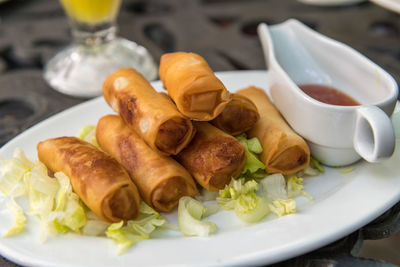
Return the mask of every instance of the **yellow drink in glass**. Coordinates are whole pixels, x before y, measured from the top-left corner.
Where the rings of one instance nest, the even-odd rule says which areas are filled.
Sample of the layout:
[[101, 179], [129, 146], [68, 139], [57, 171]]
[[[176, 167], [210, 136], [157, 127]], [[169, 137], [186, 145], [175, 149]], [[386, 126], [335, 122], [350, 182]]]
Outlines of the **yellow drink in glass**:
[[148, 50], [132, 41], [117, 36], [117, 31], [116, 18], [119, 12], [122, 0], [60, 0], [61, 3], [69, 19], [73, 41], [71, 44], [60, 51], [45, 65], [44, 72], [44, 77], [51, 87], [60, 92], [78, 97], [88, 98], [102, 94], [102, 84], [104, 79], [109, 75], [119, 69], [128, 67], [134, 68], [141, 73], [148, 79], [151, 80], [157, 77], [157, 67], [153, 59]]
[[61, 0], [62, 5], [63, 5], [66, 12], [71, 19], [76, 21], [80, 23], [97, 24], [107, 22], [113, 20], [116, 16], [118, 12], [121, 2], [121, 0]]

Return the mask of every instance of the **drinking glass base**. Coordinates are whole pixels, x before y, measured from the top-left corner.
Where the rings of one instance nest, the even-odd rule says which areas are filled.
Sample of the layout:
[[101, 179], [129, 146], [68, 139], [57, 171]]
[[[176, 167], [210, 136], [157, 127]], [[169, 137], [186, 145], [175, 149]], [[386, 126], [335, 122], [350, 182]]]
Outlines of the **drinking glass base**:
[[134, 68], [150, 81], [157, 77], [157, 67], [152, 57], [145, 48], [131, 41], [121, 38], [117, 38], [107, 43], [91, 46], [76, 43], [69, 46], [54, 56], [46, 65], [44, 71], [44, 78], [55, 90], [68, 95], [85, 98], [97, 96], [102, 94], [102, 85], [107, 76], [119, 69], [129, 67]]

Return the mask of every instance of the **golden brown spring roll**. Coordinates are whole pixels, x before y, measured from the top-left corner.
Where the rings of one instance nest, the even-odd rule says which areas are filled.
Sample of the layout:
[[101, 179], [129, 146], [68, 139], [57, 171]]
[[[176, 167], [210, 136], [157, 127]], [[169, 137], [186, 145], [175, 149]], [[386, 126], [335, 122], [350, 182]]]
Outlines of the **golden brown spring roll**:
[[261, 89], [252, 86], [237, 92], [239, 94], [244, 95], [254, 102], [260, 115], [260, 119], [248, 133], [250, 137], [257, 137], [263, 147], [263, 151], [261, 155], [261, 159], [265, 165], [268, 173], [273, 173], [292, 174], [304, 168], [309, 164], [310, 156], [310, 150], [304, 139], [294, 132], [286, 122], [279, 112], [270, 101], [266, 93]]
[[242, 95], [236, 94], [231, 94], [231, 100], [220, 114], [213, 120], [211, 122], [213, 125], [227, 133], [233, 135], [237, 135], [245, 132], [251, 129], [256, 122], [257, 122], [259, 118], [259, 114], [256, 107], [252, 101]]
[[172, 101], [168, 98], [158, 93], [142, 75], [133, 69], [125, 68], [117, 71], [109, 76], [105, 81], [103, 85], [103, 94], [106, 101], [124, 120], [127, 125], [133, 130], [153, 149], [166, 155], [176, 154], [182, 150], [191, 140], [195, 133], [194, 128], [190, 120], [182, 115]]
[[191, 143], [181, 152], [177, 155], [177, 159], [193, 176], [201, 186], [210, 191], [217, 191], [224, 188], [226, 184], [228, 184], [232, 178], [236, 178], [243, 169], [246, 159], [244, 147], [232, 136], [206, 122], [194, 122], [197, 132]]
[[165, 54], [161, 57], [159, 71], [160, 78], [166, 90], [177, 106], [180, 112], [186, 116], [195, 120], [208, 121], [213, 119], [220, 114], [229, 101], [229, 93], [221, 81], [215, 75], [205, 60], [200, 56], [194, 53], [176, 52]]
[[145, 202], [157, 211], [168, 212], [176, 205], [182, 196], [194, 196], [197, 191], [195, 183], [190, 174], [179, 164], [171, 158], [161, 155], [153, 150], [134, 132], [130, 130], [119, 116], [111, 115], [100, 118], [97, 125], [96, 133], [97, 140], [101, 148], [118, 160], [128, 171], [132, 179], [138, 187], [141, 195]]
[[139, 213], [140, 201], [140, 196], [138, 190], [123, 166], [110, 156], [90, 144], [75, 137], [60, 137], [43, 141], [37, 145], [38, 157], [52, 172], [56, 172], [61, 171], [69, 177], [73, 190], [92, 211], [99, 217], [109, 222], [118, 222], [122, 220], [130, 220], [136, 218]]

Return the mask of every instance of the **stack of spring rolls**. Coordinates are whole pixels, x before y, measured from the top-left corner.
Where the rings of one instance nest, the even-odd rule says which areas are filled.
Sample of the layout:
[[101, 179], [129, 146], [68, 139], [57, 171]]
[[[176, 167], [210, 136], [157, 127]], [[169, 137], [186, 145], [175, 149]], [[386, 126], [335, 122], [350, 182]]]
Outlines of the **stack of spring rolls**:
[[72, 187], [90, 209], [103, 219], [112, 222], [134, 219], [138, 215], [140, 198], [157, 211], [168, 212], [175, 207], [182, 196], [194, 196], [198, 190], [196, 184], [210, 191], [218, 191], [241, 173], [246, 160], [245, 149], [233, 136], [246, 132], [251, 137], [258, 137], [264, 150], [261, 156], [268, 172], [288, 174], [293, 173], [307, 166], [309, 162], [310, 152], [306, 142], [290, 128], [272, 104], [263, 90], [255, 87], [250, 87], [231, 94], [216, 76], [203, 58], [195, 53], [178, 52], [162, 55], [160, 63], [159, 76], [168, 94], [158, 93], [143, 76], [133, 69], [120, 69], [106, 78], [103, 87], [103, 94], [106, 101], [118, 115], [106, 115], [97, 122], [96, 136], [100, 149], [74, 137], [64, 137], [49, 139], [38, 144], [38, 158], [53, 172], [62, 171], [70, 177]]

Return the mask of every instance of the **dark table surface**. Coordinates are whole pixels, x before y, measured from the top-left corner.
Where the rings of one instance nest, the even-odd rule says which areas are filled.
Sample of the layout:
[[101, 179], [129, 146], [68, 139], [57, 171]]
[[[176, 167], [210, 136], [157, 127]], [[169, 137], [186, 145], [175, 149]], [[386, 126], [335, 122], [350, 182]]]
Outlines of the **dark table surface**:
[[[163, 53], [175, 51], [191, 51], [202, 55], [208, 62], [214, 71], [265, 69], [262, 51], [256, 32], [256, 26], [261, 22], [272, 24], [279, 23], [291, 18], [296, 18], [321, 33], [345, 43], [358, 50], [389, 72], [398, 82], [400, 71], [400, 15], [368, 2], [346, 6], [330, 7], [309, 6], [293, 0], [125, 0], [118, 18], [120, 35], [147, 47], [157, 62]], [[42, 78], [42, 66], [60, 49], [71, 41], [68, 22], [58, 1], [50, 0], [11, 0], [0, 4], [0, 146], [29, 127], [46, 118], [63, 110], [86, 100], [63, 95], [51, 89]], [[305, 255], [276, 264], [278, 266], [391, 266], [387, 263], [357, 257], [364, 239], [378, 239], [390, 236], [400, 229], [400, 204], [397, 204], [377, 219], [361, 229], [334, 243]], [[4, 259], [0, 257], [0, 266], [19, 266]]]

